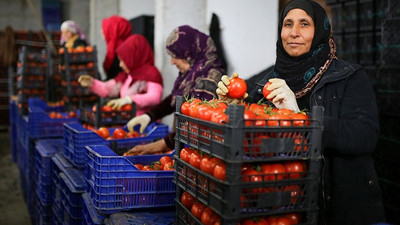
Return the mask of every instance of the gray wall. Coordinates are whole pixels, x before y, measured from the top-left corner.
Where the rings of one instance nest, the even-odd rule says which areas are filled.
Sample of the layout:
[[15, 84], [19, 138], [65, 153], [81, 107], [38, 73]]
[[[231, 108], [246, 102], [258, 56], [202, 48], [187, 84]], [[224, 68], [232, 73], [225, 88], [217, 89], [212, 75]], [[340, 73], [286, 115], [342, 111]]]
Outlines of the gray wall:
[[[15, 30], [34, 30], [32, 31], [40, 30], [40, 27], [37, 21], [33, 18], [33, 14], [30, 9], [26, 1], [27, 0], [0, 0], [0, 30], [4, 30], [4, 29], [8, 24]], [[41, 14], [41, 0], [32, 0], [33, 3], [40, 16]]]

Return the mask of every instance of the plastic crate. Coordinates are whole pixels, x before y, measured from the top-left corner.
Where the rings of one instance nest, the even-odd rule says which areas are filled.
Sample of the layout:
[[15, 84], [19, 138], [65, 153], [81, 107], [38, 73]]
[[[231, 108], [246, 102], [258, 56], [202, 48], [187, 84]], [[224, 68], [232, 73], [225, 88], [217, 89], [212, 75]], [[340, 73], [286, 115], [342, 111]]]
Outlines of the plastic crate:
[[52, 225], [52, 219], [53, 213], [51, 205], [49, 205], [45, 203], [40, 200], [39, 196], [36, 196], [36, 200], [35, 209], [36, 213], [35, 214], [35, 220], [36, 224], [45, 225]]
[[162, 210], [158, 210], [158, 211], [145, 212], [141, 211], [129, 212], [123, 212], [112, 214], [107, 220], [107, 225], [137, 225], [141, 224], [162, 225], [172, 225], [174, 224], [175, 216], [175, 212]]
[[[252, 216], [262, 216], [273, 215], [278, 212], [283, 213], [289, 213], [295, 210], [304, 212], [317, 209], [317, 204], [318, 196], [320, 160], [311, 161], [307, 162], [307, 171], [303, 172], [299, 178], [295, 179], [283, 178], [283, 179], [278, 176], [284, 176], [288, 177], [292, 174], [287, 173], [275, 175], [271, 180], [271, 174], [241, 175], [241, 164], [226, 164], [226, 181], [220, 180], [194, 167], [175, 156], [175, 181], [180, 191], [176, 192], [179, 197], [183, 190], [189, 192], [202, 203], [214, 209], [222, 218], [240, 218]], [[245, 182], [252, 179], [257, 176], [258, 182]]]
[[82, 194], [83, 202], [84, 203], [82, 207], [83, 216], [86, 223], [86, 225], [102, 225], [104, 224], [104, 220], [107, 216], [106, 215], [102, 215], [94, 208], [87, 195], [87, 193], [83, 193], [85, 194]]
[[101, 213], [107, 213], [109, 214], [114, 212], [140, 208], [152, 208], [173, 206], [175, 195], [175, 185], [172, 181], [174, 176], [174, 171], [140, 171], [133, 165], [138, 163], [146, 165], [159, 160], [164, 155], [133, 156], [129, 157], [119, 156], [109, 148], [103, 145], [95, 145], [91, 146], [87, 146], [88, 161], [85, 168], [86, 184], [86, 191], [94, 207]]
[[[81, 113], [80, 117], [81, 121], [94, 125], [97, 128], [101, 126], [104, 126], [119, 125], [128, 123], [131, 118], [135, 117], [136, 113], [136, 104], [133, 102], [131, 105], [131, 110], [129, 111], [119, 111], [112, 110], [114, 111], [109, 111], [97, 110], [93, 111], [93, 106], [87, 107], [84, 106], [80, 107]], [[95, 105], [96, 109], [101, 109], [103, 105], [104, 107], [103, 101], [100, 101]]]
[[[179, 112], [175, 112], [176, 118], [176, 132], [175, 139], [179, 142], [183, 144], [175, 147], [178, 156], [184, 144], [230, 162], [249, 162], [272, 158], [276, 160], [289, 159], [308, 159], [320, 157], [321, 151], [322, 129], [322, 120], [323, 112], [321, 107], [314, 107], [312, 111], [312, 120], [299, 122], [310, 123], [310, 126], [278, 126], [274, 127], [268, 126], [254, 126], [254, 120], [248, 121], [253, 123], [251, 126], [245, 126], [243, 116], [244, 107], [236, 105], [229, 105], [227, 111], [229, 119], [229, 123], [223, 125], [198, 119], [184, 115]], [[177, 101], [177, 109], [179, 109], [183, 99], [179, 97]]]
[[[64, 155], [76, 166], [81, 168], [84, 167], [87, 160], [86, 155], [86, 151], [85, 146], [90, 145], [105, 145], [109, 146], [116, 152], [121, 153], [137, 145], [147, 143], [163, 138], [168, 132], [168, 126], [160, 123], [153, 123], [146, 127], [145, 132], [147, 135], [146, 137], [130, 138], [120, 139], [106, 140], [97, 134], [92, 130], [88, 130], [78, 123], [70, 123], [68, 124], [64, 124]], [[110, 128], [110, 135], [117, 128]], [[139, 129], [136, 126], [134, 130]], [[127, 131], [125, 127], [125, 131]]]
[[82, 210], [82, 206], [83, 202], [82, 195], [84, 192], [85, 183], [83, 171], [75, 169], [67, 169], [65, 173], [62, 172], [59, 174], [61, 182], [60, 185], [62, 191], [61, 194], [61, 202], [63, 206], [64, 210], [64, 220], [69, 224], [76, 224], [79, 223], [80, 225], [83, 218]]
[[52, 198], [52, 162], [51, 160], [53, 155], [58, 152], [61, 152], [63, 147], [63, 139], [42, 139], [37, 141], [35, 155], [35, 174], [36, 188], [36, 192], [43, 204], [47, 205], [51, 204]]

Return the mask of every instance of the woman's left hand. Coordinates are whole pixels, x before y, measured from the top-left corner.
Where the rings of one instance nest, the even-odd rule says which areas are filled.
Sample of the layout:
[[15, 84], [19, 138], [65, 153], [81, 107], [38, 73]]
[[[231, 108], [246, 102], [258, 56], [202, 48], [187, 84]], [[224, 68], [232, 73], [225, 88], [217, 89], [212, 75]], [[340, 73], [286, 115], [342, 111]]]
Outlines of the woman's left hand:
[[236, 104], [242, 102], [243, 102], [244, 99], [248, 97], [248, 93], [246, 92], [243, 97], [239, 98], [240, 99], [229, 97], [229, 94], [228, 96], [229, 91], [227, 87], [230, 83], [230, 81], [232, 78], [236, 78], [240, 76], [236, 73], [234, 73], [230, 79], [227, 75], [223, 75], [221, 78], [221, 81], [219, 81], [218, 86], [218, 87], [216, 90], [217, 95], [220, 100], [228, 102], [230, 104]]
[[300, 112], [294, 92], [291, 90], [283, 79], [274, 78], [269, 80], [270, 84], [267, 89], [268, 90], [272, 91], [266, 98], [271, 100], [271, 101], [276, 107], [280, 109], [284, 108], [286, 109], [290, 109], [296, 112]]
[[170, 150], [167, 146], [164, 139], [163, 139], [147, 144], [142, 145], [138, 145], [129, 150], [126, 154], [130, 155], [141, 155], [159, 153], [165, 152], [169, 150]]
[[123, 98], [115, 99], [111, 100], [107, 103], [107, 107], [108, 106], [112, 107], [112, 109], [119, 109], [123, 106], [127, 104], [131, 104], [132, 102], [132, 100], [130, 96], [126, 96]]

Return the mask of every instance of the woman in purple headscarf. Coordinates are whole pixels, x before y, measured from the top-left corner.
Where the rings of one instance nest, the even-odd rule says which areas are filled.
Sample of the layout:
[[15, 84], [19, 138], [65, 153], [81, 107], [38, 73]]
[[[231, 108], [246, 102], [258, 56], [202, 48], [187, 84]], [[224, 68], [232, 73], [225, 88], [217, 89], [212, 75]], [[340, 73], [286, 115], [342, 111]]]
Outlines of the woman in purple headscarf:
[[[216, 90], [218, 82], [225, 72], [221, 61], [217, 55], [217, 50], [213, 41], [209, 36], [187, 25], [175, 28], [168, 37], [166, 46], [167, 52], [171, 57], [171, 64], [175, 65], [179, 70], [179, 74], [176, 80], [171, 94], [164, 99], [161, 103], [151, 110], [140, 116], [131, 119], [128, 124], [128, 129], [132, 131], [134, 126], [140, 124], [140, 131], [142, 132], [150, 122], [160, 119], [174, 112], [176, 96], [186, 96], [209, 100], [216, 97]], [[175, 133], [170, 133], [161, 140], [145, 145], [139, 145], [130, 150], [131, 153], [145, 154], [169, 150], [174, 148], [174, 139]]]
[[61, 28], [61, 38], [60, 42], [61, 46], [68, 48], [75, 48], [79, 46], [85, 46], [89, 45], [84, 34], [79, 25], [75, 22], [71, 20], [67, 20], [62, 23]]

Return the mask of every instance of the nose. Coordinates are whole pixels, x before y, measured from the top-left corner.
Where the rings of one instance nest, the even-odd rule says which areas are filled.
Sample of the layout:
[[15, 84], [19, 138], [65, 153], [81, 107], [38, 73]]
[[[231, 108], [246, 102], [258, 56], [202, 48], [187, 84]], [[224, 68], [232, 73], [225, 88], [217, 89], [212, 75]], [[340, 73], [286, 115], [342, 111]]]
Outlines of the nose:
[[299, 34], [300, 25], [294, 25], [291, 30], [290, 34], [292, 37], [296, 37], [300, 35]]
[[170, 61], [173, 66], [175, 63], [175, 58], [171, 57], [171, 61]]

